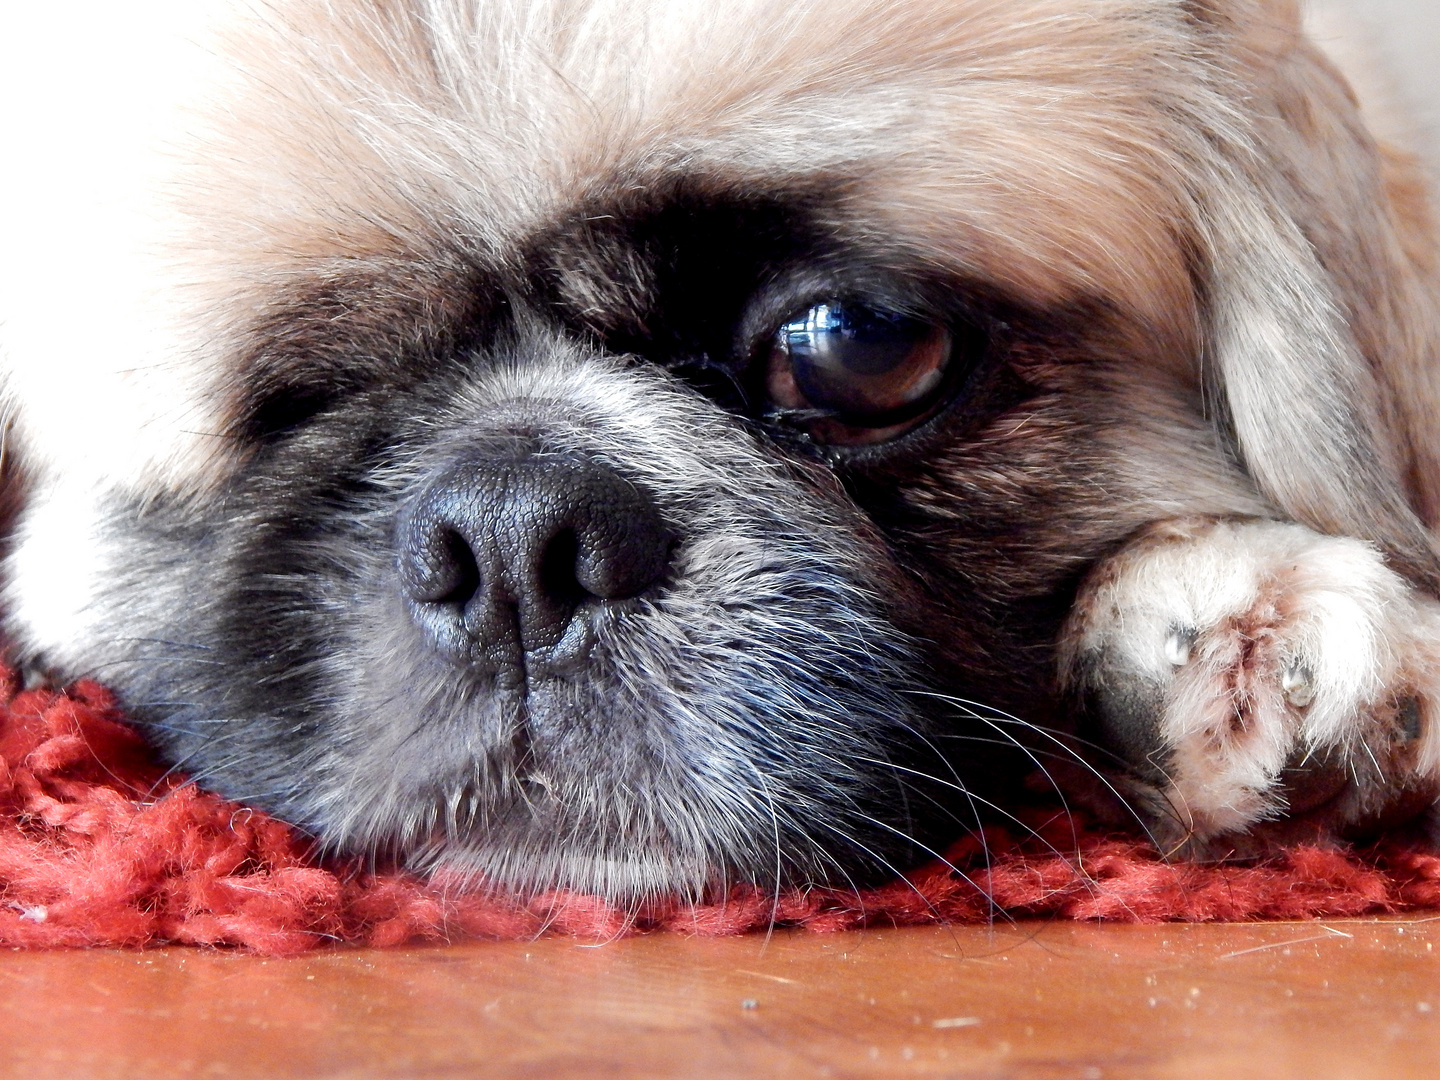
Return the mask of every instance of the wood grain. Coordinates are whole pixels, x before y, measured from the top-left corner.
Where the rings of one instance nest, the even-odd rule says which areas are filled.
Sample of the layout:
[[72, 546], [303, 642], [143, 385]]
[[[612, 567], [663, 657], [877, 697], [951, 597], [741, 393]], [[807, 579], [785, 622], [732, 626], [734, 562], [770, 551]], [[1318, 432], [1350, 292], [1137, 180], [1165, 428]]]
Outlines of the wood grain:
[[590, 947], [561, 939], [378, 951], [338, 950], [282, 961], [195, 950], [0, 953], [0, 1077], [44, 1078], [535, 1077], [957, 1077], [1073, 1080], [1255, 1077], [1354, 1080], [1440, 1077], [1440, 922], [1391, 920], [1227, 926], [1114, 927], [1054, 924], [723, 939], [663, 935]]

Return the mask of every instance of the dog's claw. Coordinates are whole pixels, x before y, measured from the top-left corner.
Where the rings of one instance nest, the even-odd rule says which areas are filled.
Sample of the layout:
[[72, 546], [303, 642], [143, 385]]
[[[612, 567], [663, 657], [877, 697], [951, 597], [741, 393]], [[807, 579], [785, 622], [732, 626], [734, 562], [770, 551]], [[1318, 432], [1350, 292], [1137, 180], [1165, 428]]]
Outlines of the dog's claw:
[[1170, 664], [1177, 668], [1182, 667], [1189, 663], [1192, 651], [1198, 635], [1194, 629], [1177, 627], [1171, 630], [1166, 639], [1165, 646], [1165, 655]]
[[1294, 707], [1303, 709], [1312, 703], [1316, 695], [1313, 674], [1311, 670], [1298, 662], [1287, 667], [1282, 674], [1281, 686], [1287, 700]]

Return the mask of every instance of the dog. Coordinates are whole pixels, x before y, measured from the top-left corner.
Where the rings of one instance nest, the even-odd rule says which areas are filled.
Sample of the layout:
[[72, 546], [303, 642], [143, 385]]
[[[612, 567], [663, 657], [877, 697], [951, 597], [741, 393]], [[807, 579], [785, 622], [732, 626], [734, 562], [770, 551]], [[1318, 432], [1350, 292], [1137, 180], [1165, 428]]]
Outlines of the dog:
[[26, 670], [107, 682], [167, 761], [212, 788], [309, 829], [325, 847], [523, 893], [564, 886], [628, 903], [749, 885], [864, 883], [926, 859], [962, 830], [1014, 809], [1031, 773], [1102, 813], [1135, 813], [1167, 852], [1212, 858], [1299, 836], [1342, 838], [1423, 813], [1437, 797], [1440, 622], [1437, 252], [1417, 162], [1375, 140], [1345, 80], [1311, 41], [1289, 0], [740, 0], [720, 5], [689, 0], [158, 0], [6, 14], [12, 126], [1, 325], [6, 419], [5, 633]]

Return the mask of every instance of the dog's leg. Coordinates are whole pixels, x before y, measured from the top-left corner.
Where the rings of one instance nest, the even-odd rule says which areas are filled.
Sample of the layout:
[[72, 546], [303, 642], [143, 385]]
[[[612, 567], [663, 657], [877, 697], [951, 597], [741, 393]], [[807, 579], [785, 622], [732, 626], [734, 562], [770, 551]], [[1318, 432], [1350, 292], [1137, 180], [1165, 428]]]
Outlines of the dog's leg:
[[1309, 817], [1316, 829], [1341, 831], [1382, 815], [1404, 797], [1412, 803], [1430, 797], [1440, 764], [1440, 606], [1388, 569], [1376, 548], [1356, 540], [1321, 535], [1299, 525], [1275, 521], [1188, 519], [1156, 524], [1092, 572], [1082, 587], [1061, 644], [1061, 681], [1083, 710], [1092, 737], [1123, 761], [1130, 788], [1148, 807], [1163, 842], [1201, 854], [1247, 847], [1242, 835], [1263, 821]]

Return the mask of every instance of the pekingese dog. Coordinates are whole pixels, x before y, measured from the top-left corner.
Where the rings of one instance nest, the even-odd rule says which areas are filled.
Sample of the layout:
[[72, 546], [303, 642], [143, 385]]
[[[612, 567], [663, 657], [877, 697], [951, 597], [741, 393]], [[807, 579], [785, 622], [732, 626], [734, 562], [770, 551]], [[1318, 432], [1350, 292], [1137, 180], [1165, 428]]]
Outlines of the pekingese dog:
[[90, 674], [116, 688], [163, 755], [205, 784], [311, 829], [326, 845], [521, 891], [567, 886], [626, 902], [754, 884], [862, 881], [906, 867], [987, 814], [1002, 814], [1037, 763], [1079, 799], [1119, 796], [1170, 850], [1212, 856], [1299, 834], [1344, 836], [1428, 807], [1440, 776], [1440, 619], [1437, 250], [1414, 162], [1372, 140], [1344, 80], [1307, 39], [1289, 0], [178, 0], [7, 13], [8, 191], [0, 328], [7, 413], [6, 631], [18, 658], [61, 679]]

